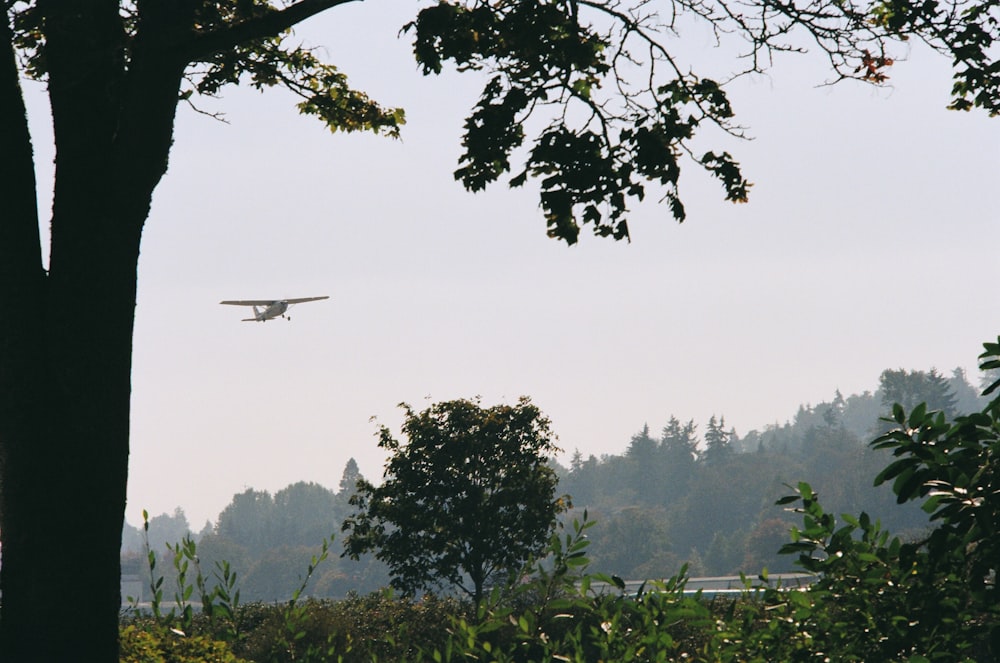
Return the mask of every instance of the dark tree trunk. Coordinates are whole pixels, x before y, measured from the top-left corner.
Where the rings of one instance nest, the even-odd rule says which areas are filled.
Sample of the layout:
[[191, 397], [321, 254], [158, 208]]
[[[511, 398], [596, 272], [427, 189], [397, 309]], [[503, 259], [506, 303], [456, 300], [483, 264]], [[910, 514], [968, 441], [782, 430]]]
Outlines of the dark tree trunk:
[[54, 531], [58, 526], [58, 512], [30, 513], [38, 487], [50, 483], [47, 476], [31, 465], [30, 459], [48, 456], [46, 425], [47, 411], [43, 404], [46, 374], [44, 346], [46, 278], [41, 262], [32, 153], [6, 13], [3, 24], [3, 60], [0, 87], [0, 196], [4, 202], [0, 226], [0, 300], [5, 304], [5, 315], [0, 316], [0, 489], [0, 534], [3, 543], [0, 584], [3, 594], [0, 621], [0, 660], [45, 660], [43, 649], [32, 649], [31, 642], [50, 638], [37, 627], [45, 610], [45, 594], [35, 591], [35, 581], [45, 583], [50, 554], [55, 557], [60, 549], [44, 539], [44, 522]]
[[0, 299], [5, 307], [0, 324], [0, 492], [2, 551], [0, 633], [0, 661], [118, 661], [119, 561], [127, 478], [131, 357], [139, 241], [154, 187], [165, 172], [183, 64], [136, 43], [127, 73], [124, 66], [123, 35], [116, 2], [52, 3], [45, 18], [46, 52], [57, 155], [49, 271], [41, 264], [31, 147], [7, 23], [3, 24], [3, 69], [0, 73], [0, 198], [5, 202], [0, 217]]
[[[0, 314], [0, 593], [0, 661], [118, 662], [119, 558], [127, 482], [131, 356], [139, 244], [154, 189], [166, 171], [179, 90], [186, 64], [259, 38], [269, 37], [346, 0], [310, 0], [207, 32], [195, 29], [197, 11], [207, 0], [141, 0], [130, 4], [127, 27], [118, 0], [41, 1], [5, 8], [0, 26]], [[42, 263], [32, 150], [15, 56], [10, 16], [19, 12], [40, 32], [41, 65], [47, 74], [56, 149], [55, 178], [48, 271]]]

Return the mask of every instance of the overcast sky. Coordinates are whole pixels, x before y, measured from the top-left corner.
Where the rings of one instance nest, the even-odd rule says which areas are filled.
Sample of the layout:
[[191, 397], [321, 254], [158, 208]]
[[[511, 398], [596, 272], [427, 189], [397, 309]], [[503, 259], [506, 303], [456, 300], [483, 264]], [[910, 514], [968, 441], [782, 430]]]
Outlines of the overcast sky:
[[[791, 418], [799, 405], [875, 388], [882, 369], [968, 368], [973, 379], [981, 343], [1000, 334], [996, 258], [1000, 237], [995, 193], [1000, 150], [996, 119], [945, 110], [951, 81], [947, 61], [919, 50], [893, 68], [891, 90], [852, 84], [820, 86], [829, 76], [820, 57], [783, 58], [768, 76], [740, 81], [731, 90], [735, 111], [755, 140], [725, 142], [754, 184], [749, 205], [724, 203], [721, 187], [688, 166], [681, 183], [689, 220], [678, 226], [664, 207], [646, 203], [630, 215], [631, 245], [585, 235], [573, 248], [547, 238], [534, 192], [497, 186], [483, 194], [468, 194], [453, 179], [462, 121], [483, 83], [476, 75], [423, 78], [396, 32], [412, 9], [390, 10], [366, 3], [338, 8], [296, 31], [377, 100], [408, 112], [402, 140], [328, 133], [315, 119], [298, 116], [288, 95], [232, 89], [205, 109], [225, 112], [229, 124], [181, 108], [169, 172], [157, 190], [143, 240], [134, 345], [131, 469], [127, 521], [183, 507], [196, 531], [247, 487], [275, 491], [302, 479], [335, 488], [351, 456], [371, 480], [382, 476], [372, 417], [398, 430], [400, 400], [422, 408], [435, 401], [480, 395], [487, 406], [528, 394], [551, 419], [565, 453], [621, 453], [646, 422], [656, 433], [671, 415], [700, 424], [719, 414], [740, 433]], [[217, 304], [222, 299], [278, 298], [329, 295], [331, 300], [293, 307], [292, 322], [242, 323], [247, 311]], [[40, 165], [51, 161], [41, 89], [29, 90]], [[45, 210], [52, 173], [41, 171]], [[705, 46], [708, 61], [729, 62]]]

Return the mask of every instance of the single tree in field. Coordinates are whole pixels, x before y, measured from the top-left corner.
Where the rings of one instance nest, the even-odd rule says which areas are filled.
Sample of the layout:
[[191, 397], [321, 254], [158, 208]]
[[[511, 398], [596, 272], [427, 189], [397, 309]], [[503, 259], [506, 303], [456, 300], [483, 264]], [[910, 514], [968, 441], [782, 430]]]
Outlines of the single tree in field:
[[401, 430], [407, 441], [399, 442], [385, 426], [379, 430], [379, 445], [391, 454], [385, 466], [384, 482], [377, 487], [362, 478], [351, 502], [359, 511], [343, 523], [345, 554], [355, 559], [370, 550], [390, 567], [392, 585], [406, 594], [447, 585], [464, 592], [479, 606], [490, 583], [504, 583], [533, 555], [541, 551], [554, 528], [557, 515], [568, 506], [566, 500], [555, 496], [557, 476], [546, 460], [557, 452], [548, 419], [524, 396], [516, 404], [482, 408], [477, 400], [457, 400], [439, 403], [419, 413], [404, 403], [405, 419]]

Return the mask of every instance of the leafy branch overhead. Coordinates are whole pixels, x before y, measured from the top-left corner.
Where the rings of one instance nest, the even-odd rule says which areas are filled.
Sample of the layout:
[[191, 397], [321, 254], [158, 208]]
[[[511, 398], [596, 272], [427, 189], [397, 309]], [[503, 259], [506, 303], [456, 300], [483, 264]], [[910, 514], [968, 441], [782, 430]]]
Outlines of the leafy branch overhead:
[[[682, 71], [654, 38], [656, 17], [623, 13], [613, 4], [522, 1], [462, 4], [443, 2], [425, 9], [404, 29], [414, 34], [414, 52], [425, 73], [438, 73], [449, 60], [461, 70], [484, 70], [490, 74], [481, 96], [466, 123], [460, 167], [454, 174], [469, 190], [477, 191], [512, 170], [511, 153], [525, 146], [524, 124], [544, 107], [550, 122], [531, 140], [523, 168], [511, 177], [510, 186], [522, 186], [530, 176], [539, 180], [549, 236], [576, 243], [582, 225], [591, 224], [595, 235], [628, 238], [628, 199], [643, 200], [648, 184], [660, 185], [673, 217], [682, 222], [686, 215], [678, 194], [679, 161], [686, 153], [722, 181], [728, 200], [744, 202], [750, 186], [728, 152], [695, 156], [689, 143], [698, 125], [709, 122], [736, 136], [742, 133], [732, 122], [733, 112], [720, 84]], [[644, 70], [648, 81], [634, 88], [629, 71]], [[583, 20], [587, 12], [607, 28], [601, 30]], [[633, 47], [649, 54], [644, 58], [632, 54]], [[660, 69], [668, 71], [661, 82]]]
[[[883, 84], [894, 60], [887, 46], [915, 35], [955, 58], [954, 109], [981, 106], [996, 114], [1000, 72], [990, 59], [997, 23], [995, 1], [910, 4], [908, 0], [856, 4], [843, 0], [757, 0], [736, 4], [723, 0], [678, 0], [662, 4], [608, 0], [445, 0], [424, 8], [403, 30], [412, 36], [415, 57], [425, 74], [440, 73], [446, 64], [486, 74], [484, 90], [466, 120], [456, 178], [470, 191], [479, 191], [508, 173], [510, 187], [536, 180], [549, 235], [573, 244], [586, 224], [596, 235], [628, 239], [628, 206], [643, 200], [652, 187], [678, 222], [687, 218], [679, 187], [682, 160], [698, 165], [721, 183], [726, 200], [745, 203], [751, 186], [734, 157], [726, 149], [705, 150], [697, 146], [696, 134], [743, 137], [724, 86], [742, 74], [764, 72], [777, 54], [816, 48], [828, 58], [835, 80], [850, 78]], [[292, 45], [292, 26], [348, 0], [303, 0], [273, 4], [267, 0], [224, 0], [220, 2], [193, 1], [164, 7], [157, 3], [127, 2], [120, 5], [121, 47], [129, 75], [143, 76], [146, 59], [162, 57], [183, 71], [181, 98], [194, 106], [195, 95], [217, 95], [225, 85], [247, 83], [259, 89], [280, 85], [299, 97], [298, 110], [316, 116], [333, 130], [379, 132], [396, 138], [405, 119], [402, 109], [385, 107], [349, 85], [346, 76], [302, 45]], [[684, 31], [705, 27], [717, 38], [743, 45], [735, 70], [709, 76], [694, 73], [703, 64], [687, 62], [679, 45]], [[26, 72], [39, 78], [47, 73], [41, 8], [30, 4], [14, 12], [15, 39]], [[526, 134], [526, 126], [540, 126], [534, 136]]]
[[[725, 84], [742, 75], [766, 71], [778, 54], [816, 50], [828, 59], [833, 83], [847, 78], [881, 85], [896, 59], [889, 48], [914, 36], [955, 59], [954, 109], [982, 107], [994, 114], [1000, 111], [1000, 69], [992, 49], [1000, 23], [995, 0], [908, 1], [890, 0], [854, 3], [849, 0], [757, 0], [735, 3], [724, 0], [674, 0], [668, 3], [624, 2], [617, 0], [444, 0], [422, 10], [404, 29], [414, 37], [414, 52], [425, 73], [439, 73], [448, 61], [460, 70], [482, 70], [490, 75], [482, 94], [464, 126], [463, 151], [455, 177], [473, 192], [511, 172], [510, 186], [522, 186], [532, 176], [540, 185], [540, 200], [550, 235], [574, 244], [583, 225], [590, 224], [595, 235], [629, 238], [626, 215], [630, 201], [642, 201], [650, 185], [659, 187], [673, 217], [682, 222], [686, 216], [679, 192], [680, 161], [686, 156], [721, 182], [727, 201], [746, 202], [750, 186], [735, 159], [726, 150], [701, 151], [694, 146], [696, 131], [711, 127], [731, 136], [744, 137], [725, 91]], [[706, 26], [720, 44], [724, 39], [742, 45], [737, 69], [715, 78], [693, 73], [702, 64], [682, 60], [681, 32]], [[523, 130], [530, 116], [548, 123], [530, 141]], [[526, 150], [523, 167], [514, 169], [511, 162], [515, 150]]]
[[953, 80], [951, 109], [958, 110], [985, 109], [992, 117], [1000, 113], [1000, 66], [996, 59], [996, 44], [1000, 37], [1000, 4], [995, 0], [926, 0], [922, 2], [907, 0], [882, 0], [875, 3], [872, 9], [873, 23], [902, 39], [917, 38], [935, 50], [950, 57], [953, 63]]
[[[278, 8], [266, 0], [223, 0], [216, 2], [187, 2], [164, 7], [160, 3], [124, 2], [120, 8], [123, 32], [120, 45], [127, 64], [123, 77], [149, 75], [143, 68], [150, 61], [164, 62], [183, 71], [180, 98], [191, 103], [195, 95], [215, 96], [227, 85], [248, 84], [260, 90], [271, 87], [283, 87], [301, 99], [296, 106], [303, 113], [317, 116], [333, 131], [371, 131], [397, 137], [405, 118], [402, 109], [382, 107], [363, 92], [350, 87], [346, 76], [337, 67], [320, 61], [310, 48], [292, 44], [292, 26], [323, 11], [344, 3], [348, 0], [301, 0]], [[37, 79], [49, 75], [42, 27], [44, 16], [41, 6], [30, 5], [14, 14], [15, 39], [26, 72]]]

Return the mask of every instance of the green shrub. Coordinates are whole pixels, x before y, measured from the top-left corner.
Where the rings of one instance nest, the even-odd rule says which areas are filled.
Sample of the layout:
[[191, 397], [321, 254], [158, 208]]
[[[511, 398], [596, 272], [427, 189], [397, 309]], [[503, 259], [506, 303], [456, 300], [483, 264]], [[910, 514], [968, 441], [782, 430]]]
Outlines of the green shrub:
[[131, 624], [120, 630], [120, 663], [248, 663], [233, 653], [227, 643], [199, 635], [187, 636], [180, 632], [149, 624], [144, 628], [139, 624]]
[[586, 663], [593, 661], [638, 661], [709, 660], [694, 656], [715, 634], [717, 621], [712, 614], [712, 604], [695, 595], [684, 595], [685, 572], [665, 582], [652, 582], [635, 594], [626, 594], [624, 581], [617, 577], [585, 573], [589, 562], [584, 552], [589, 543], [584, 533], [593, 525], [584, 512], [583, 521], [573, 521], [571, 533], [554, 535], [550, 541], [547, 560], [536, 564], [531, 574], [513, 590], [513, 595], [489, 603], [475, 621], [460, 619], [452, 627], [449, 638], [439, 646], [422, 652], [425, 659], [439, 661], [485, 660], [497, 663], [567, 661]]
[[[312, 657], [310, 660], [356, 662], [413, 660], [421, 649], [432, 649], [447, 640], [452, 619], [466, 614], [468, 610], [465, 604], [452, 599], [427, 596], [419, 600], [399, 599], [387, 593], [362, 596], [352, 596], [340, 601], [310, 599], [301, 603], [302, 613], [297, 623], [296, 637], [289, 642], [284, 605], [247, 604], [236, 613], [246, 636], [237, 651], [240, 655], [260, 663], [280, 663]], [[250, 611], [258, 621], [256, 626], [243, 625], [243, 611]]]

